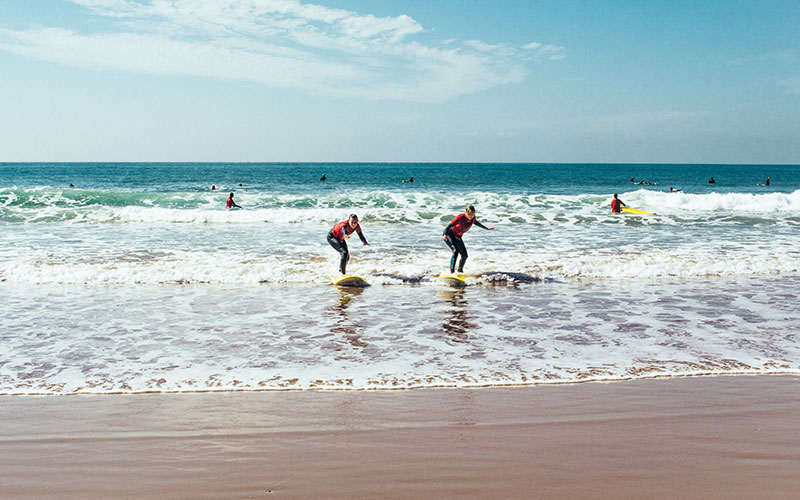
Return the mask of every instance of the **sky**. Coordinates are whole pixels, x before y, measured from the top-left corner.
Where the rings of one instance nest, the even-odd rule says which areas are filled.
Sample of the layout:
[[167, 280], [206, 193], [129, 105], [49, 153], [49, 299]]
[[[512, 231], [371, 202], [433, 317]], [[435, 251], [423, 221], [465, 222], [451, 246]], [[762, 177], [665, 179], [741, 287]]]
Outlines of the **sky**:
[[800, 1], [727, 1], [361, 0], [0, 0], [0, 162], [49, 161], [373, 162], [800, 163]]

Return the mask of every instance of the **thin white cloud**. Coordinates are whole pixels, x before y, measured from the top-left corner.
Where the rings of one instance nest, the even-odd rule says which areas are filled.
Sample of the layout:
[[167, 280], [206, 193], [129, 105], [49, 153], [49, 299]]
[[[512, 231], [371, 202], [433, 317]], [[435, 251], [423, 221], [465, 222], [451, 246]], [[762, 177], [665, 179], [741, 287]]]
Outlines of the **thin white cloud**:
[[533, 42], [522, 46], [522, 49], [529, 51], [537, 58], [545, 58], [551, 60], [563, 60], [566, 56], [566, 47], [549, 44], [544, 44], [540, 42]]
[[552, 45], [528, 44], [523, 50], [476, 40], [458, 43], [451, 39], [437, 45], [425, 45], [410, 39], [425, 29], [408, 15], [381, 17], [291, 0], [70, 0], [95, 16], [107, 19], [110, 28], [94, 33], [78, 32], [58, 27], [34, 28], [23, 30], [0, 29], [0, 49], [25, 56], [98, 71], [112, 70], [164, 75], [192, 75], [254, 82], [275, 87], [297, 88], [338, 96], [435, 102], [523, 80], [525, 63], [531, 57], [555, 60], [564, 58], [565, 48]]

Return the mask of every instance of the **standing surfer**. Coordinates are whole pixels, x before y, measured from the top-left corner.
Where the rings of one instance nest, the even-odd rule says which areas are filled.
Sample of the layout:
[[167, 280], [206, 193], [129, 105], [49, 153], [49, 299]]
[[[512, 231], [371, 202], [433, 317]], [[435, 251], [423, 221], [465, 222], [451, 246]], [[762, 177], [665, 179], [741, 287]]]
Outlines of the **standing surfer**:
[[369, 245], [362, 233], [357, 214], [351, 214], [347, 220], [335, 224], [327, 236], [327, 241], [341, 256], [339, 269], [342, 274], [346, 274], [346, 267], [349, 260], [349, 252], [347, 244], [345, 240], [351, 236], [353, 232], [356, 232], [364, 245]]
[[627, 206], [622, 200], [618, 199], [618, 194], [614, 192], [613, 197], [613, 198], [611, 202], [612, 212], [615, 213], [621, 213], [621, 207], [627, 207]]
[[492, 231], [495, 227], [486, 227], [476, 220], [475, 215], [475, 209], [473, 205], [468, 205], [463, 213], [455, 217], [445, 229], [442, 238], [446, 243], [452, 252], [450, 264], [450, 269], [451, 273], [455, 272], [456, 259], [461, 255], [458, 267], [458, 273], [463, 272], [464, 265], [468, 255], [462, 239], [463, 234], [469, 230], [473, 224], [481, 228]]

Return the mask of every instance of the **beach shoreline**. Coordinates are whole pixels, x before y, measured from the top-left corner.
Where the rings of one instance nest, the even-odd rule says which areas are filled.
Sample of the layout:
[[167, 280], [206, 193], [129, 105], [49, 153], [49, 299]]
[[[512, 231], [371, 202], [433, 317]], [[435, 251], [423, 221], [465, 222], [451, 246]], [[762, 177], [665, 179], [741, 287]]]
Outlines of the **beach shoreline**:
[[466, 389], [427, 389], [403, 391], [323, 391], [51, 396], [7, 396], [0, 399], [0, 498], [643, 498], [795, 498], [800, 485], [800, 377], [760, 375], [672, 378], [567, 385]]

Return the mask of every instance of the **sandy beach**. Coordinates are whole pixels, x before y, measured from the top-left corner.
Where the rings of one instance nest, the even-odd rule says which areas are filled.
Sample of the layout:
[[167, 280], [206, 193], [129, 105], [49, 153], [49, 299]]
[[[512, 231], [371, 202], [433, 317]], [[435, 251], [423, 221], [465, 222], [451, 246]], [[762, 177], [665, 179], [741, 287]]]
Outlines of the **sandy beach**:
[[800, 482], [800, 376], [729, 376], [510, 388], [419, 390], [406, 391], [262, 392], [44, 397], [4, 397], [0, 399], [0, 494], [1, 498], [399, 498], [797, 498]]

